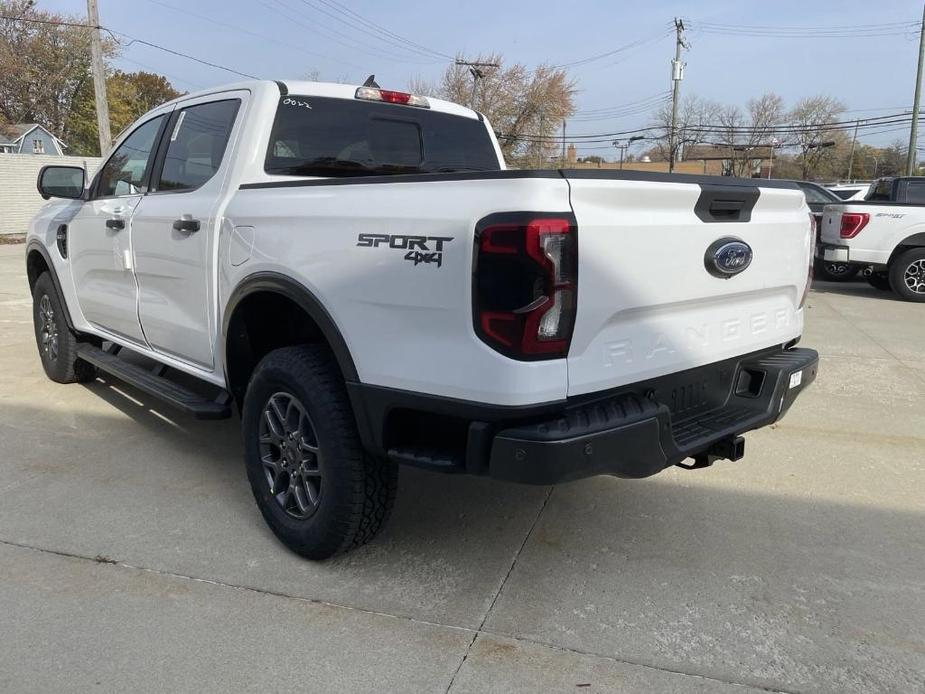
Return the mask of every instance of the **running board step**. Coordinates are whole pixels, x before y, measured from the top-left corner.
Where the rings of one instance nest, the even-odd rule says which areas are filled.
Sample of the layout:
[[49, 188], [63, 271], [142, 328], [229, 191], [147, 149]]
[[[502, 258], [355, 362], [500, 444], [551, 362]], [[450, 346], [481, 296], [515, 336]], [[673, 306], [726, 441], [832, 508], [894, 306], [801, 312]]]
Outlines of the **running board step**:
[[115, 377], [197, 419], [223, 419], [231, 416], [230, 399], [226, 392], [222, 391], [217, 399], [211, 400], [180, 385], [159, 374], [164, 372], [162, 368], [154, 372], [120, 358], [116, 353], [101, 349], [91, 344], [84, 343], [78, 345], [78, 357]]

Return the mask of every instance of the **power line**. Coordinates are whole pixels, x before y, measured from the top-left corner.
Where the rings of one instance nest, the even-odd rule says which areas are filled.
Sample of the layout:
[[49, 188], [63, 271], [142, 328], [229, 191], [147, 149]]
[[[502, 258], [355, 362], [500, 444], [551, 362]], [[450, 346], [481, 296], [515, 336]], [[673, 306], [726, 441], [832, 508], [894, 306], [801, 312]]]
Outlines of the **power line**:
[[[401, 54], [392, 52], [359, 40], [333, 28], [319, 24], [316, 18], [310, 16], [301, 9], [292, 7], [281, 0], [273, 0], [277, 5], [272, 5], [262, 0], [257, 0], [258, 4], [280, 15], [289, 21], [298, 25], [328, 40], [339, 44], [353, 51], [359, 51], [373, 57], [399, 62], [422, 64], [429, 64], [434, 61], [417, 60]], [[285, 8], [285, 12], [280, 7]]]
[[453, 57], [441, 52], [429, 48], [397, 34], [353, 11], [336, 0], [320, 0], [324, 5], [328, 6], [345, 15], [354, 17], [358, 21], [369, 27], [377, 30], [409, 46], [417, 48], [426, 53], [449, 60], [453, 60]]
[[[691, 134], [749, 135], [759, 132], [769, 135], [794, 135], [838, 130], [855, 124], [856, 120], [847, 120], [808, 124], [785, 124], [767, 127], [739, 126], [730, 127], [722, 124], [709, 123], [690, 126], [683, 126], [678, 129]], [[610, 132], [572, 135], [568, 139], [572, 142], [601, 143], [610, 141], [613, 137], [667, 130], [667, 125], [659, 124], [640, 128]], [[911, 122], [911, 113], [905, 112], [861, 120], [859, 128], [863, 130]], [[554, 141], [558, 143], [559, 137], [540, 134], [508, 135], [503, 134], [500, 136], [510, 139], [534, 142]]]
[[[136, 43], [144, 45], [218, 69], [251, 79], [260, 79], [257, 77], [220, 64], [204, 60], [158, 44], [134, 37], [125, 33], [100, 25], [99, 26], [88, 24], [54, 20], [44, 20], [35, 18], [17, 17], [0, 15], [0, 19], [19, 22], [98, 29], [109, 33], [120, 46], [126, 48]], [[116, 39], [116, 36], [128, 39], [128, 43], [124, 44]]]
[[906, 35], [918, 30], [921, 25], [920, 21], [897, 22], [880, 24], [828, 26], [785, 26], [725, 24], [687, 20], [691, 29], [700, 33], [777, 38], [849, 38]]
[[[300, 0], [303, 4], [324, 15], [344, 25], [355, 32], [357, 31], [365, 35], [385, 43], [389, 49], [404, 50], [416, 59], [412, 60], [403, 59], [407, 62], [422, 62], [417, 59], [422, 57], [427, 59], [425, 62], [435, 63], [437, 56], [420, 50], [402, 45], [396, 45], [385, 40], [380, 33], [373, 32], [354, 22], [349, 21], [341, 16], [330, 11], [323, 6], [320, 7], [309, 0]], [[349, 39], [352, 38], [347, 35], [337, 30], [326, 26], [326, 30], [334, 32]], [[380, 47], [375, 47], [376, 50], [384, 50]], [[439, 56], [441, 60], [448, 59], [441, 56]], [[399, 52], [394, 55], [401, 55]]]
[[602, 53], [590, 56], [581, 59], [549, 66], [553, 69], [558, 69], [575, 67], [616, 55], [652, 42], [660, 40], [668, 36], [675, 30], [673, 28], [669, 30], [661, 32], [659, 34], [643, 39], [637, 40], [615, 49]]
[[[281, 45], [301, 52], [314, 57], [326, 59], [330, 57], [328, 55], [309, 50], [299, 45], [280, 41], [278, 37], [269, 37], [255, 32], [240, 26], [218, 20], [214, 17], [205, 15], [185, 8], [175, 6], [159, 0], [146, 0], [149, 2], [171, 10], [180, 13], [203, 20], [213, 25], [222, 26], [259, 39]], [[359, 70], [364, 69], [360, 65], [347, 61], [339, 60], [339, 62]]]

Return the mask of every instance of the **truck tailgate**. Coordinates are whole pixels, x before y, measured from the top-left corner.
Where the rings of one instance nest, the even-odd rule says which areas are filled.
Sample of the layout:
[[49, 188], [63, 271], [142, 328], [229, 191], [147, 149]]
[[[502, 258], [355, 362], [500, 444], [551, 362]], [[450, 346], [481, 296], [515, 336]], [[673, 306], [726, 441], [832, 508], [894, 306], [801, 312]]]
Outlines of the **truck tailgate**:
[[[653, 175], [633, 178], [580, 171], [567, 171], [571, 204], [577, 220], [579, 251], [578, 310], [568, 361], [569, 396], [589, 393], [719, 361], [789, 341], [801, 334], [803, 318], [801, 303], [806, 287], [813, 242], [809, 211], [801, 192], [785, 183], [716, 178], [716, 183], [697, 177], [662, 180]], [[743, 241], [751, 250], [751, 262], [743, 271], [721, 278], [712, 258], [724, 239]], [[738, 245], [732, 247], [744, 265], [749, 250]], [[736, 270], [734, 259], [725, 269]]]

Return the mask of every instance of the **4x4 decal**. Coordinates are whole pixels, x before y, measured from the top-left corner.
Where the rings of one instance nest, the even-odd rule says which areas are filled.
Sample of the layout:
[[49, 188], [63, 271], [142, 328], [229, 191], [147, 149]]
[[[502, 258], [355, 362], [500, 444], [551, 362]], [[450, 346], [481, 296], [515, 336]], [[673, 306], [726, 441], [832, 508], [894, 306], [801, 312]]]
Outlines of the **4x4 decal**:
[[438, 268], [442, 266], [443, 250], [444, 244], [452, 241], [454, 237], [439, 237], [408, 235], [369, 234], [360, 233], [356, 246], [376, 248], [386, 244], [390, 249], [405, 250], [404, 259], [410, 261], [416, 266], [422, 263], [427, 264], [435, 264]]

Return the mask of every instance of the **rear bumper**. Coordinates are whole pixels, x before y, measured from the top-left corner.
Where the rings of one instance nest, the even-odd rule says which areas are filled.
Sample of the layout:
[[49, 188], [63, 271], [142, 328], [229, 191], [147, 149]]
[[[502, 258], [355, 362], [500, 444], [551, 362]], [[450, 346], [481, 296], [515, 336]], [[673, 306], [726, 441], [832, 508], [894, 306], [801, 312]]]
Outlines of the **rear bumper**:
[[551, 484], [602, 474], [633, 478], [645, 477], [692, 457], [701, 465], [720, 457], [736, 457], [735, 436], [775, 422], [788, 410], [799, 393], [815, 379], [819, 355], [811, 349], [785, 349], [776, 347], [608, 391], [527, 407], [495, 406], [356, 383], [347, 384], [364, 447], [371, 455], [388, 457], [397, 462], [444, 472], [486, 475], [503, 480], [537, 484]]
[[[735, 438], [743, 433], [775, 422], [787, 411], [801, 391], [815, 379], [819, 355], [812, 349], [788, 349], [767, 353], [737, 362], [730, 378], [711, 379], [706, 370], [730, 371], [728, 362], [694, 371], [692, 384], [670, 388], [678, 379], [662, 384], [654, 382], [647, 395], [640, 395], [638, 390], [571, 408], [561, 417], [499, 431], [493, 439], [489, 462], [490, 476], [500, 479], [536, 484], [551, 484], [602, 474], [631, 478], [647, 477], [688, 458], [707, 464], [730, 449]], [[727, 382], [726, 399], [717, 407], [709, 407], [712, 393], [697, 394], [697, 388]], [[694, 407], [694, 412], [685, 411], [683, 399], [688, 395], [695, 400], [700, 399], [707, 405], [706, 409]]]

